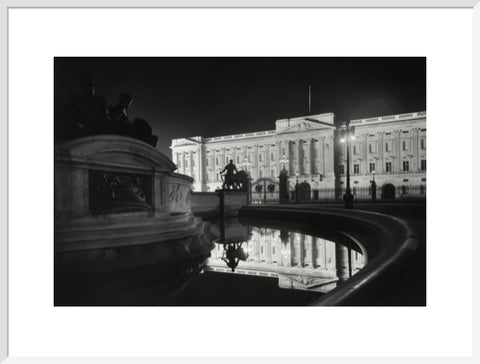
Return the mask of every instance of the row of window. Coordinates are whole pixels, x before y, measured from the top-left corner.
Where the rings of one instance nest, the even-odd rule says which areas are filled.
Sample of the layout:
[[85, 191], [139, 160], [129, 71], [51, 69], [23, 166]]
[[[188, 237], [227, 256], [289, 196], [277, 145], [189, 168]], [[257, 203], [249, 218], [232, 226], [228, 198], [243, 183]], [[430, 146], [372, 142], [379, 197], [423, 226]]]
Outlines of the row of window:
[[[410, 164], [409, 161], [403, 161], [402, 166], [402, 171], [406, 171], [405, 172], [409, 171]], [[393, 172], [392, 166], [392, 162], [386, 162], [385, 165], [385, 171], [388, 172]], [[355, 163], [354, 165], [353, 163], [353, 173], [355, 174], [359, 174], [360, 172], [360, 165]], [[370, 163], [369, 166], [369, 172], [372, 173], [377, 170], [376, 169], [376, 163]], [[426, 171], [426, 160], [421, 160], [421, 171]], [[342, 163], [340, 166], [339, 164], [339, 174], [345, 174], [345, 167]]]
[[[384, 148], [385, 152], [392, 152], [393, 148], [393, 141], [386, 141], [384, 145], [386, 147]], [[410, 140], [403, 140], [402, 143], [402, 151], [406, 151], [410, 150]], [[376, 153], [377, 149], [377, 144], [375, 143], [369, 143], [368, 146], [368, 152], [371, 153]], [[360, 154], [360, 144], [358, 143], [353, 145], [353, 154]], [[427, 149], [426, 148], [426, 139], [422, 138], [420, 141], [420, 148], [423, 150]]]
[[[264, 171], [262, 170], [258, 170], [258, 178], [271, 177], [275, 178], [278, 177], [275, 169], [271, 169], [270, 171], [265, 171], [267, 172], [264, 176]], [[219, 173], [206, 172], [208, 173], [205, 176], [206, 180], [204, 181], [208, 182], [219, 181], [221, 180]], [[255, 170], [251, 170], [250, 172], [253, 179], [257, 179], [257, 174]], [[270, 175], [268, 175], [268, 172], [270, 172]]]
[[[241, 156], [243, 155], [237, 154], [236, 157], [235, 164], [240, 164], [244, 162], [244, 157]], [[221, 157], [215, 157], [215, 165], [218, 166], [223, 165], [221, 162]], [[258, 162], [264, 162], [264, 155], [262, 154], [258, 154]], [[225, 164], [228, 164], [229, 162], [232, 158], [233, 157], [229, 155], [225, 157]], [[248, 162], [251, 163], [253, 159], [253, 158], [252, 154], [248, 154], [247, 157]], [[271, 152], [270, 157], [270, 161], [273, 162], [275, 161], [275, 154]], [[207, 157], [205, 161], [208, 167], [211, 163], [211, 157]]]

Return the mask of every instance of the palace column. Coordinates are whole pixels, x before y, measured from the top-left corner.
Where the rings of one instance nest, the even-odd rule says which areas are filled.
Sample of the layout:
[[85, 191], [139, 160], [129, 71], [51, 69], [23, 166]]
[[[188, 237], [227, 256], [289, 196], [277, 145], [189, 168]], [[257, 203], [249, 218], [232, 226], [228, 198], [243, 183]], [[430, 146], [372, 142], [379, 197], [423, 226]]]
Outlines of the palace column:
[[286, 157], [289, 161], [287, 165], [286, 166], [286, 170], [288, 171], [288, 175], [290, 176], [292, 175], [291, 171], [293, 162], [290, 147], [290, 141], [288, 140], [284, 141], [283, 142], [283, 147], [285, 150], [285, 155]]
[[307, 141], [307, 174], [311, 176], [313, 175], [313, 167], [312, 169], [313, 163], [312, 142], [312, 138], [309, 138]]
[[303, 158], [304, 154], [303, 145], [303, 139], [299, 139], [298, 142], [298, 156], [297, 160], [298, 165], [297, 169], [300, 175], [304, 174]]
[[398, 174], [401, 170], [401, 155], [402, 157], [401, 150], [401, 138], [402, 130], [396, 130], [394, 131], [395, 137], [395, 145], [394, 149], [395, 149], [394, 155], [395, 155], [394, 163], [394, 167], [393, 171]]
[[334, 173], [334, 151], [335, 147], [334, 142], [334, 136], [332, 135], [328, 135], [325, 141], [325, 149], [326, 155], [324, 159], [325, 163], [325, 175], [333, 175]]
[[282, 158], [282, 149], [281, 142], [279, 141], [275, 141], [275, 149], [276, 153], [275, 158], [275, 164], [277, 167], [276, 172], [277, 176], [274, 177], [277, 177], [279, 176], [281, 169], [282, 171], [282, 166], [280, 161]]
[[202, 192], [206, 190], [204, 180], [204, 161], [203, 144], [199, 144], [198, 149], [198, 179], [200, 183], [200, 192]]
[[378, 135], [378, 152], [380, 164], [380, 166], [377, 165], [376, 168], [378, 168], [378, 172], [383, 174], [385, 165], [384, 160], [384, 147], [385, 149], [384, 142], [384, 132], [379, 132]]
[[300, 150], [299, 145], [298, 147], [300, 141], [298, 139], [294, 141], [295, 145], [295, 147], [291, 149], [293, 149], [293, 162], [294, 162], [292, 166], [293, 170], [292, 172], [292, 176], [294, 176], [297, 172], [300, 173]]
[[324, 178], [325, 176], [325, 137], [323, 136], [319, 138], [318, 148], [319, 162], [318, 172], [323, 175]]
[[363, 147], [362, 149], [363, 153], [362, 157], [364, 162], [362, 163], [363, 165], [363, 173], [367, 174], [369, 171], [368, 167], [369, 159], [369, 154], [368, 137], [368, 133], [366, 133], [362, 135], [363, 143]]
[[310, 149], [309, 147], [310, 153], [310, 173], [312, 176], [315, 172], [315, 166], [317, 162], [317, 159], [318, 155], [316, 152], [315, 147], [317, 139], [310, 138]]
[[290, 265], [288, 266], [293, 267], [295, 264], [295, 238], [294, 233], [290, 233], [290, 238], [289, 236], [290, 244]]
[[299, 267], [304, 267], [305, 251], [304, 245], [305, 235], [303, 234], [298, 234], [299, 246], [299, 258], [298, 263]]
[[335, 244], [335, 250], [336, 268], [336, 272], [337, 276], [340, 281], [344, 281], [348, 279], [349, 277], [349, 268], [348, 249], [344, 246], [340, 244]]
[[413, 157], [412, 160], [412, 170], [417, 171], [419, 171], [421, 163], [419, 159], [419, 132], [420, 128], [415, 128], [411, 131], [413, 136], [412, 141], [413, 141], [412, 150]]

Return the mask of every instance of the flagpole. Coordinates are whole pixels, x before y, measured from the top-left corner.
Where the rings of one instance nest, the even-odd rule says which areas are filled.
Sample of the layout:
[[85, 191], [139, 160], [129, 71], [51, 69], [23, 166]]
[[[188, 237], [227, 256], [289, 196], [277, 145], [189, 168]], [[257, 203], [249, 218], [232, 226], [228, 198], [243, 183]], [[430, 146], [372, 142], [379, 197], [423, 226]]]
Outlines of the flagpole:
[[311, 87], [309, 84], [308, 91], [308, 111], [310, 115], [311, 112]]

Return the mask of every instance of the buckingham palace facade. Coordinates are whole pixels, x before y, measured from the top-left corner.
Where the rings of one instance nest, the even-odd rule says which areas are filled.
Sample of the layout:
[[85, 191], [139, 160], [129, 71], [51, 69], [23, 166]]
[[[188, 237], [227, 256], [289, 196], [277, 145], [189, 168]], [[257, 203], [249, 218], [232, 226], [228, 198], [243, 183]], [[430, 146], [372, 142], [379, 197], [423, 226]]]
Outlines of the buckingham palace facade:
[[[198, 192], [213, 191], [221, 187], [222, 181], [220, 172], [231, 159], [239, 169], [247, 171], [251, 178], [252, 189], [260, 195], [263, 181], [275, 184], [278, 180], [280, 172], [285, 169], [289, 177], [289, 187], [292, 192], [299, 183], [306, 185], [311, 189], [312, 199], [339, 198], [346, 185], [346, 156], [347, 146], [342, 137], [342, 132], [345, 127], [345, 122], [336, 122], [333, 113], [320, 114], [277, 120], [273, 130], [205, 138], [198, 136], [171, 140], [172, 161], [178, 166], [177, 172], [191, 176], [194, 180], [193, 190]], [[391, 198], [412, 197], [424, 197], [426, 193], [426, 111], [382, 116], [349, 121], [354, 136], [350, 142], [350, 177], [353, 194], [357, 197], [367, 197], [371, 193], [372, 179], [376, 184], [379, 197]]]

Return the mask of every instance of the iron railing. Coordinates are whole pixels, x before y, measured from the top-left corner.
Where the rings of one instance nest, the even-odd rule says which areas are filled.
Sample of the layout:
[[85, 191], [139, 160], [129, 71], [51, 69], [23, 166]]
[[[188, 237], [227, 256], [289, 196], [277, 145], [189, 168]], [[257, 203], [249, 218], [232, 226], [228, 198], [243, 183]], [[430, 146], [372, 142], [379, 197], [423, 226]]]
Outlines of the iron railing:
[[[390, 188], [379, 186], [376, 189], [376, 200], [397, 200], [422, 199], [426, 199], [426, 185], [418, 185], [410, 186], [402, 185], [396, 186], [390, 185]], [[307, 201], [316, 202], [342, 201], [343, 196], [346, 192], [346, 188], [342, 186], [338, 188], [329, 188], [314, 190], [310, 190], [310, 196], [304, 194], [301, 200], [297, 199], [295, 190], [289, 191], [289, 202], [303, 202]], [[279, 199], [279, 195], [278, 190], [272, 193], [267, 192], [265, 200], [263, 192], [258, 192], [252, 191], [252, 204], [265, 204], [278, 203]], [[351, 191], [356, 201], [369, 201], [373, 200], [372, 187], [358, 187], [352, 186]]]

